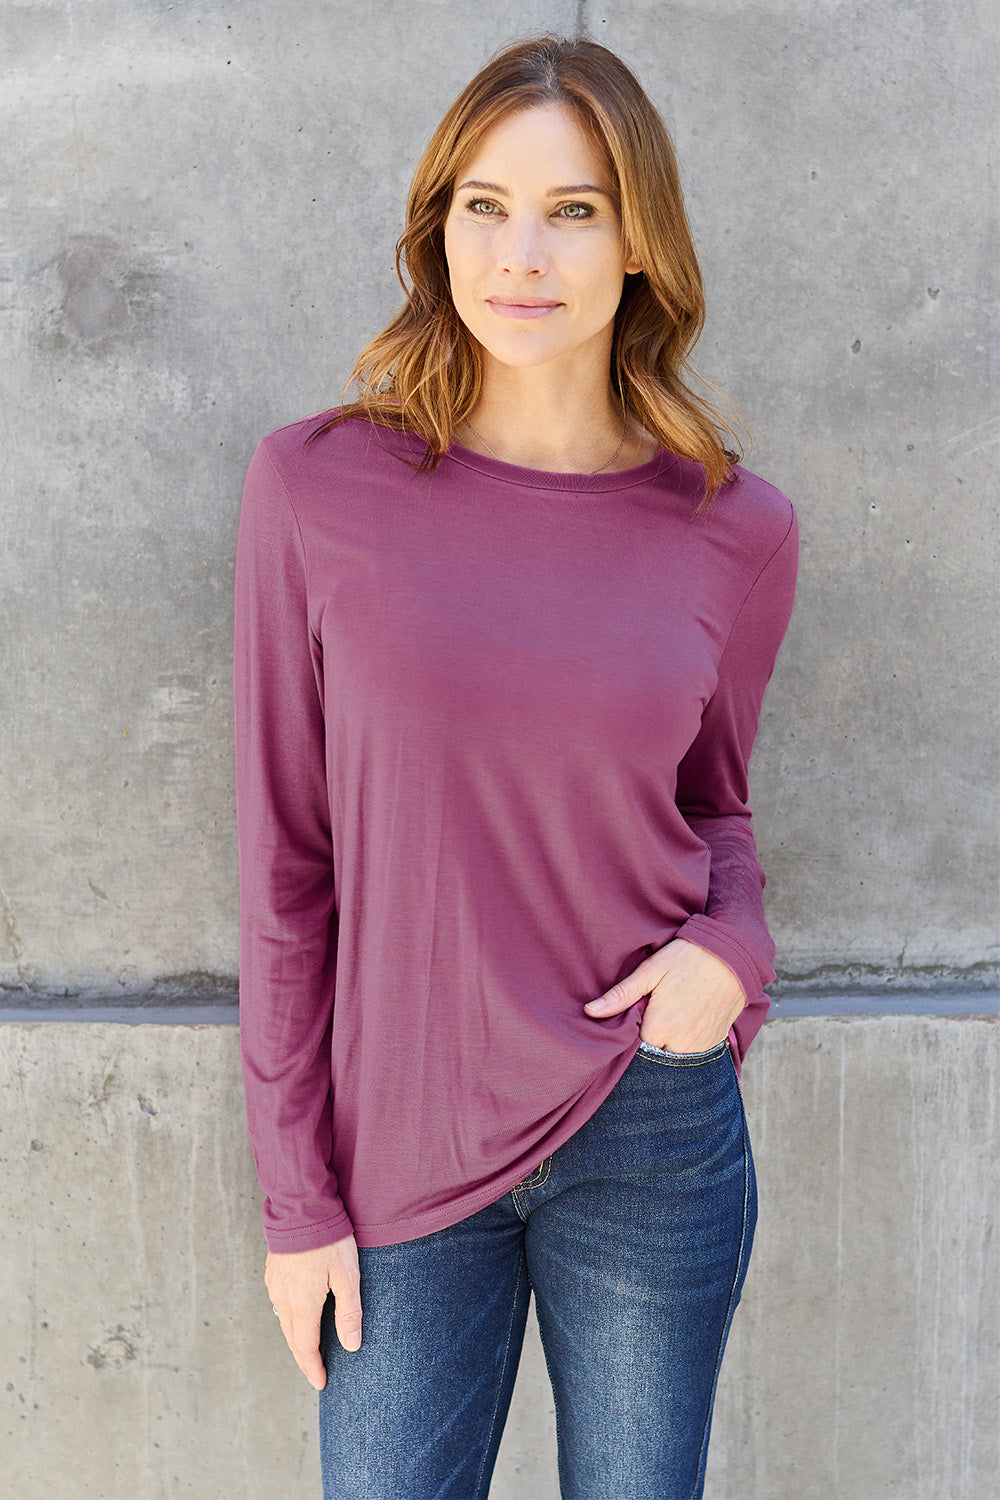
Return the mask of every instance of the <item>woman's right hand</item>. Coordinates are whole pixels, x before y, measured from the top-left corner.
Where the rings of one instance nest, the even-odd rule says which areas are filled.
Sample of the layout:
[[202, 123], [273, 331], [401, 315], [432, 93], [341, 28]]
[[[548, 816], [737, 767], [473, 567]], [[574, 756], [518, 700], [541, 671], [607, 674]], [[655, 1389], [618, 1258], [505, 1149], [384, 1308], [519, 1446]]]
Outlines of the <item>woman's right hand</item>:
[[329, 1292], [335, 1298], [335, 1326], [339, 1341], [346, 1350], [354, 1352], [360, 1347], [362, 1315], [358, 1253], [354, 1235], [350, 1234], [337, 1242], [318, 1249], [289, 1253], [268, 1252], [265, 1270], [265, 1283], [273, 1306], [278, 1315], [282, 1332], [298, 1366], [315, 1390], [322, 1390], [326, 1383], [326, 1372], [319, 1352], [321, 1315]]

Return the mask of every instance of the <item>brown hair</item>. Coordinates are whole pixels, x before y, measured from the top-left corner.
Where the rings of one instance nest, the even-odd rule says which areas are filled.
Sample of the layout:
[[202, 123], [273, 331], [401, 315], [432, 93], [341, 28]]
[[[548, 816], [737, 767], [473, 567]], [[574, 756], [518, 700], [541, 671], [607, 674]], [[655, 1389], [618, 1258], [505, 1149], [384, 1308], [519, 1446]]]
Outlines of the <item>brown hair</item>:
[[663, 121], [631, 71], [612, 52], [593, 42], [546, 35], [521, 41], [496, 56], [474, 77], [445, 114], [416, 168], [408, 196], [405, 227], [396, 247], [396, 269], [407, 299], [393, 320], [359, 355], [347, 385], [357, 383], [359, 396], [315, 430], [313, 437], [354, 416], [423, 436], [428, 450], [421, 467], [434, 468], [478, 398], [482, 371], [479, 346], [460, 319], [452, 302], [444, 249], [444, 226], [459, 169], [491, 127], [513, 112], [557, 102], [571, 108], [606, 158], [619, 199], [624, 241], [644, 270], [627, 277], [615, 321], [610, 377], [629, 413], [664, 447], [705, 467], [704, 506], [728, 477], [738, 454], [724, 446], [723, 432], [736, 439], [735, 429], [685, 383], [686, 360], [704, 325], [704, 300], [701, 276], [686, 216], [675, 154]]

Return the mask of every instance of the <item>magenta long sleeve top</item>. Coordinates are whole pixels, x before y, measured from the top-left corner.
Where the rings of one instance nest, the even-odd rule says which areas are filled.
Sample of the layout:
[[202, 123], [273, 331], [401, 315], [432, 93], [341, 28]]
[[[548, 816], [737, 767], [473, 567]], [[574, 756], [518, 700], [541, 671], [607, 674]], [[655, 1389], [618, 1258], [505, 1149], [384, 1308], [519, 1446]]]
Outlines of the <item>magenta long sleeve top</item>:
[[416, 470], [423, 442], [354, 420], [307, 443], [317, 418], [276, 431], [257, 447], [247, 475], [237, 550], [234, 684], [241, 910], [240, 1023], [249, 1130], [262, 1190], [266, 1239], [274, 1251], [313, 1249], [354, 1231], [360, 1245], [394, 1244], [441, 1229], [499, 1198], [572, 1134], [600, 1106], [636, 1053], [644, 1001], [616, 1017], [593, 1019], [582, 1008], [677, 935], [718, 955], [737, 976], [748, 1000], [729, 1037], [737, 1066], [766, 1015], [773, 956], [748, 802], [747, 768], [764, 694], [792, 608], [797, 562], [796, 518], [785, 496], [743, 468], [701, 516], [702, 469], [664, 451], [637, 469], [592, 475], [530, 471], [453, 446], [433, 474]]

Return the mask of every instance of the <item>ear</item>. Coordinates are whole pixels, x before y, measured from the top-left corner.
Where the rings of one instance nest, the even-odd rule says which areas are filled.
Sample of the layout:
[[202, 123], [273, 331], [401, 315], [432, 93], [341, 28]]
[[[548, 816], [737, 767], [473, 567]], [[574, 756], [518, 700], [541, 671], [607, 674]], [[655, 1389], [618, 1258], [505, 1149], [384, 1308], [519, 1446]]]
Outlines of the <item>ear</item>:
[[643, 268], [640, 262], [631, 252], [626, 261], [624, 268], [625, 273], [632, 275], [641, 273]]

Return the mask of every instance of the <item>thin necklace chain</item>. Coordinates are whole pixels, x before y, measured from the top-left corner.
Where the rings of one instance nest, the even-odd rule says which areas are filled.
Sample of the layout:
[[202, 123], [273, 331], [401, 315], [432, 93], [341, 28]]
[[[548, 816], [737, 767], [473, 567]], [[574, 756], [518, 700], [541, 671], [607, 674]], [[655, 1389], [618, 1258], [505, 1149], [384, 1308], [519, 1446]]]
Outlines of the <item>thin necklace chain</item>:
[[[594, 470], [585, 472], [592, 475], [601, 473], [608, 468], [617, 459], [623, 448], [626, 440], [628, 429], [628, 422], [627, 413], [623, 413], [623, 429], [621, 438], [614, 452], [605, 464]], [[490, 446], [468, 417], [464, 417], [464, 422], [491, 456], [501, 462], [510, 462], [501, 458]]]

